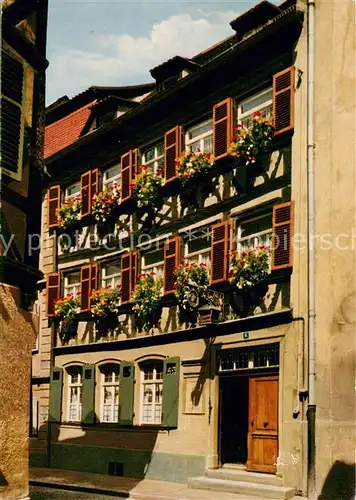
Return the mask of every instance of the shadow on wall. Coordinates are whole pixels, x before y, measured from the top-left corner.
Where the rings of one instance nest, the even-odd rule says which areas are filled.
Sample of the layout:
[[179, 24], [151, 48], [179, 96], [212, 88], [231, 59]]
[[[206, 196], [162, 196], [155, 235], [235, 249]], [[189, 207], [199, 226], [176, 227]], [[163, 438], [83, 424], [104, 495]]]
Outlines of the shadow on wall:
[[0, 487], [3, 486], [7, 486], [8, 484], [8, 483], [4, 475], [0, 469]]
[[356, 469], [355, 464], [350, 464], [340, 461], [336, 461], [331, 468], [325, 480], [321, 493], [318, 498], [318, 500], [353, 500], [356, 498], [355, 483], [355, 477]]

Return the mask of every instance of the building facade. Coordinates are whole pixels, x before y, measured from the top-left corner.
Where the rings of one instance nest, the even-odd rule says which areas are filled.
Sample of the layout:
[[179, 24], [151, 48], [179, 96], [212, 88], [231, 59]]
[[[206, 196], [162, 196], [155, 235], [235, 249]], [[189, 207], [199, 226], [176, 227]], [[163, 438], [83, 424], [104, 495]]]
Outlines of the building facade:
[[46, 57], [47, 0], [29, 1], [2, 1], [1, 112], [1, 147], [0, 272], [0, 367], [1, 377], [0, 402], [0, 497], [6, 499], [28, 498], [29, 423], [30, 419], [29, 403], [31, 370], [31, 351], [36, 341], [39, 327], [39, 317], [34, 306], [37, 292], [37, 282], [44, 278], [38, 268], [39, 260], [39, 238], [41, 227], [42, 180], [44, 171], [43, 154], [45, 111], [45, 71], [48, 64]]
[[[33, 355], [32, 389], [41, 413], [30, 456], [34, 465], [127, 476], [185, 482], [197, 488], [217, 487], [213, 480], [235, 478], [237, 486], [262, 482], [271, 496], [316, 493], [326, 496], [333, 476], [352, 477], [355, 405], [349, 389], [354, 374], [355, 256], [353, 249], [323, 248], [320, 237], [315, 244], [315, 289], [317, 293], [315, 327], [316, 453], [307, 450], [314, 441], [308, 380], [311, 376], [309, 327], [311, 319], [308, 271], [308, 190], [307, 167], [308, 56], [307, 5], [288, 1], [277, 7], [265, 1], [231, 22], [234, 35], [191, 59], [177, 56], [150, 71], [156, 84], [111, 88], [92, 87], [72, 100], [60, 100], [47, 111], [45, 162], [52, 179], [43, 200], [41, 268], [48, 280], [40, 298], [41, 330], [38, 352]], [[352, 149], [355, 117], [354, 40], [352, 33], [356, 4], [344, 4], [330, 11], [327, 2], [316, 2], [315, 83], [315, 178], [316, 234], [328, 233], [332, 242], [340, 229], [351, 237], [355, 211], [354, 183], [340, 174], [341, 167], [354, 176], [355, 155]], [[230, 263], [237, 251], [249, 257], [260, 247], [270, 247], [268, 275], [255, 287], [231, 284]], [[273, 120], [274, 136], [269, 148], [251, 159], [232, 155], [231, 145], [244, 127], [252, 126], [262, 115]], [[188, 263], [210, 278], [203, 300], [196, 285], [189, 282], [182, 302], [177, 297], [176, 270]], [[154, 295], [158, 277], [162, 278], [162, 292], [154, 317], [140, 323], [138, 290], [146, 279]], [[143, 167], [164, 177], [155, 202], [147, 207], [137, 193], [136, 184]], [[121, 290], [120, 305], [113, 316], [93, 316], [93, 290]], [[214, 162], [199, 176], [188, 174], [182, 181], [180, 155], [199, 150]], [[119, 199], [108, 219], [99, 225], [95, 201], [100, 193], [115, 192]], [[70, 328], [56, 317], [56, 300], [70, 295], [78, 301]], [[73, 208], [76, 220], [64, 230], [58, 216], [64, 204]], [[332, 25], [334, 36], [327, 51], [324, 38]], [[330, 132], [330, 104], [337, 127]], [[330, 268], [341, 281], [334, 287]], [[73, 196], [82, 204], [75, 209]], [[332, 144], [338, 144], [339, 157]]]

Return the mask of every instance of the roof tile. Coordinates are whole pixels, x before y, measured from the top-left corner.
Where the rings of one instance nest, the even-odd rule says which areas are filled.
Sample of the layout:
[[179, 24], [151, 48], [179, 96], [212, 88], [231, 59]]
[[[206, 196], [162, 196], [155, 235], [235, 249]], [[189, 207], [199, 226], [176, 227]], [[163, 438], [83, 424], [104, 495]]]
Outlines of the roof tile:
[[44, 158], [47, 158], [68, 146], [77, 140], [80, 136], [82, 131], [88, 120], [91, 113], [90, 107], [97, 101], [94, 101], [75, 111], [69, 115], [49, 125], [45, 129]]

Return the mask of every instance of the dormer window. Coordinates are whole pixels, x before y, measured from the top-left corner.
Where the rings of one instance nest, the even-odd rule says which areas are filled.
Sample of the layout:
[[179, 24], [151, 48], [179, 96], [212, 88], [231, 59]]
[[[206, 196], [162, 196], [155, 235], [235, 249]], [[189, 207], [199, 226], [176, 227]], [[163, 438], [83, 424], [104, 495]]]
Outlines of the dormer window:
[[112, 121], [116, 118], [116, 110], [110, 110], [99, 114], [97, 117], [97, 128], [103, 126]]

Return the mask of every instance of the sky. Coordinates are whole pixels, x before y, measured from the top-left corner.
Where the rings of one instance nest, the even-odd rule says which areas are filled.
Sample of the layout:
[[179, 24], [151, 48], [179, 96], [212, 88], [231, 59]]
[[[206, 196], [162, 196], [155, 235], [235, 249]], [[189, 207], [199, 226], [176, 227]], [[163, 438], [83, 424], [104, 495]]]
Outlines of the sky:
[[47, 105], [65, 95], [71, 97], [93, 85], [105, 85], [110, 86], [131, 85], [152, 81], [149, 70], [176, 55], [190, 57], [233, 34], [229, 22], [258, 2], [254, 0], [205, 1], [169, 0], [154, 1], [150, 0], [49, 0], [47, 47], [47, 58], [50, 63], [47, 73]]

